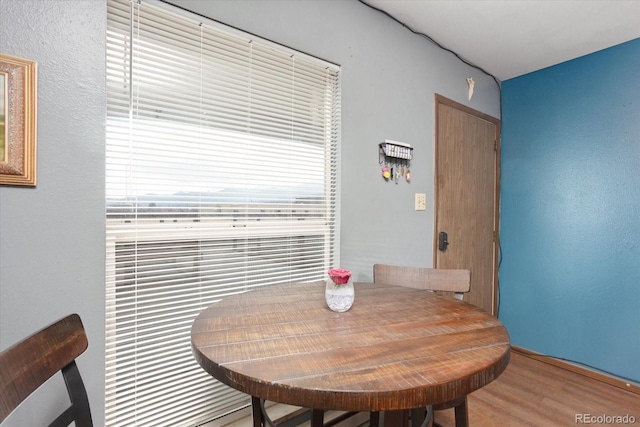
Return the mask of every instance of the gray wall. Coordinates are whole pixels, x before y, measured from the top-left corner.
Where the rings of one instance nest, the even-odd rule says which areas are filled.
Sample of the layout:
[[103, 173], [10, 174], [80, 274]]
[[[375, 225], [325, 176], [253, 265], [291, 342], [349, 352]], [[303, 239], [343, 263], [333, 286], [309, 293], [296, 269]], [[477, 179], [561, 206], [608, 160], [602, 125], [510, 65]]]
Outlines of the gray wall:
[[[434, 130], [434, 94], [438, 93], [495, 117], [499, 117], [499, 91], [494, 81], [483, 73], [465, 65], [452, 55], [438, 48], [423, 38], [412, 33], [387, 17], [354, 0], [334, 1], [225, 1], [169, 0], [174, 4], [252, 33], [341, 65], [342, 79], [341, 249], [341, 267], [352, 270], [357, 281], [372, 280], [372, 266], [376, 261], [430, 267], [433, 259]], [[403, 181], [397, 185], [383, 181], [378, 162], [378, 144], [385, 139], [391, 139], [409, 143], [414, 147], [411, 185]], [[414, 195], [418, 193], [427, 193], [427, 211], [414, 211]], [[474, 97], [470, 103], [467, 99], [466, 77], [473, 77], [476, 83]]]
[[[76, 312], [82, 317], [90, 341], [88, 352], [79, 359], [78, 364], [85, 378], [96, 420], [103, 420], [104, 380], [104, 285], [105, 260], [104, 198], [105, 44], [106, 9], [103, 1], [69, 0], [0, 0], [0, 52], [36, 61], [38, 65], [37, 116], [38, 184], [36, 188], [0, 187], [0, 348], [4, 349], [22, 337], [69, 313]], [[46, 425], [40, 418], [54, 402], [46, 402], [44, 407], [23, 408], [11, 417], [9, 425], [24, 426]]]
[[[174, 0], [176, 4], [234, 26], [338, 64], [342, 66], [341, 266], [353, 270], [356, 281], [371, 279], [372, 264], [381, 261], [420, 266], [432, 265], [433, 215], [434, 93], [438, 93], [493, 116], [499, 115], [499, 93], [493, 80], [357, 1], [220, 1]], [[39, 61], [38, 117], [38, 187], [34, 189], [0, 187], [0, 348], [5, 348], [25, 334], [69, 312], [79, 312], [89, 333], [90, 349], [79, 361], [88, 385], [96, 425], [102, 425], [104, 406], [104, 128], [105, 115], [104, 74], [106, 9], [104, 0], [0, 0], [0, 52]], [[383, 182], [378, 161], [378, 143], [387, 138], [410, 143], [414, 148], [411, 184]], [[413, 211], [415, 192], [427, 193], [427, 211]], [[15, 425], [41, 425], [26, 411], [14, 418]], [[476, 79], [474, 99], [467, 102], [466, 76]]]

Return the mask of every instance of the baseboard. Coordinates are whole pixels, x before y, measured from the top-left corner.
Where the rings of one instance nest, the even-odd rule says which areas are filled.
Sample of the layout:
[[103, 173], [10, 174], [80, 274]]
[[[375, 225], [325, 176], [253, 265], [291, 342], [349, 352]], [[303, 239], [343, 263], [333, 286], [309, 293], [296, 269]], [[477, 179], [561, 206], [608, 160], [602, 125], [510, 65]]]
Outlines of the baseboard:
[[601, 373], [570, 362], [542, 354], [517, 346], [511, 346], [513, 351], [536, 360], [580, 374], [585, 376], [631, 392], [640, 395], [640, 384], [629, 382], [619, 378]]

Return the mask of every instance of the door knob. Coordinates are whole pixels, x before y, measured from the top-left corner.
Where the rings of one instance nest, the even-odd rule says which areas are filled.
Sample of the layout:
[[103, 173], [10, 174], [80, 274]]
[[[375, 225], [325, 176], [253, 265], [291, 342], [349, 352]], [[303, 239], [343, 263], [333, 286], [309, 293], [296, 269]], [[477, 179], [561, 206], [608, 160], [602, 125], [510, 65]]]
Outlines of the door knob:
[[439, 233], [439, 250], [444, 252], [449, 244], [448, 240], [448, 236], [446, 232], [443, 231]]

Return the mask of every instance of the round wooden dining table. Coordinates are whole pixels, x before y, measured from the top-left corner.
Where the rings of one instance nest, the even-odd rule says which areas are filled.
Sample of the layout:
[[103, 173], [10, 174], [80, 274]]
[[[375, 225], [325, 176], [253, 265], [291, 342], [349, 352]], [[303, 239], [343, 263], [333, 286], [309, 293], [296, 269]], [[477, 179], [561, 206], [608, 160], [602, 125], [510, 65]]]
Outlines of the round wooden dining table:
[[507, 330], [497, 318], [473, 305], [425, 291], [396, 286], [362, 283], [355, 283], [355, 302], [350, 310], [342, 313], [330, 311], [324, 300], [324, 282], [268, 286], [227, 297], [205, 309], [194, 321], [191, 332], [192, 347], [195, 358], [205, 371], [221, 382], [253, 397], [312, 409], [368, 412], [408, 410], [460, 399], [496, 379], [506, 368], [510, 355], [510, 340]]

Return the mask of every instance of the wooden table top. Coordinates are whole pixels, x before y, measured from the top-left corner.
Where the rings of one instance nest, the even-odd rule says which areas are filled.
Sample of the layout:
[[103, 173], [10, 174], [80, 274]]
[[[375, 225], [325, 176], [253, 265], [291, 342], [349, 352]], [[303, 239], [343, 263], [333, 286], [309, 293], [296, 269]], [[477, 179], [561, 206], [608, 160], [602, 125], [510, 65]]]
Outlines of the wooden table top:
[[416, 408], [448, 401], [464, 396], [496, 379], [506, 369], [510, 354], [509, 335], [500, 321], [486, 312], [472, 305], [416, 289], [374, 284], [355, 284], [355, 301], [350, 311], [338, 313], [328, 310], [324, 298], [324, 283], [299, 284], [271, 286], [226, 298], [204, 310], [195, 320], [191, 334], [194, 355], [199, 364], [216, 379], [246, 394], [268, 400], [310, 408], [369, 412]]

